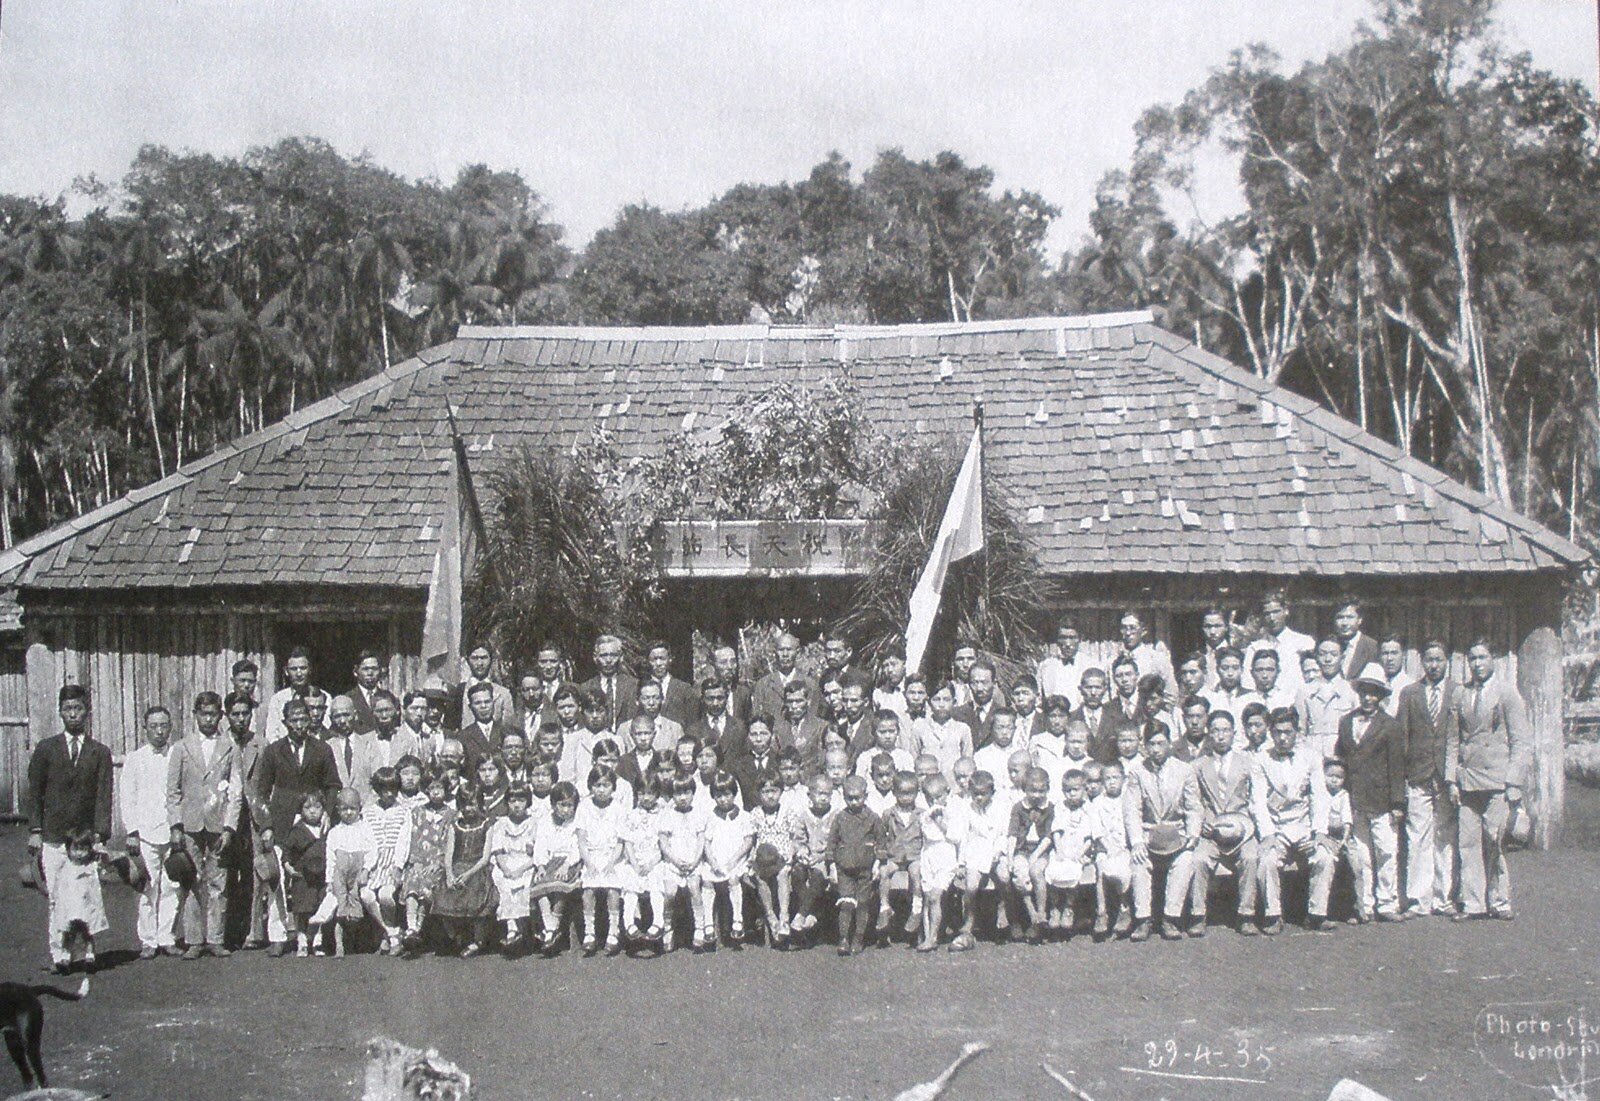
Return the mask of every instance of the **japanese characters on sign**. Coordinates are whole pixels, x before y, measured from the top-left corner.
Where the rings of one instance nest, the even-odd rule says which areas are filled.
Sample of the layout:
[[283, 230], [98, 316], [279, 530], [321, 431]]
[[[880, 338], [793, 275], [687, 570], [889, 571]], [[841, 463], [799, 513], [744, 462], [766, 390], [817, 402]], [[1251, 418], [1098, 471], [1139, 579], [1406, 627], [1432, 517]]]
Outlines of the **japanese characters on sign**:
[[662, 572], [668, 577], [715, 576], [820, 576], [864, 573], [871, 542], [867, 520], [823, 520], [819, 521], [679, 521], [664, 523], [655, 543]]

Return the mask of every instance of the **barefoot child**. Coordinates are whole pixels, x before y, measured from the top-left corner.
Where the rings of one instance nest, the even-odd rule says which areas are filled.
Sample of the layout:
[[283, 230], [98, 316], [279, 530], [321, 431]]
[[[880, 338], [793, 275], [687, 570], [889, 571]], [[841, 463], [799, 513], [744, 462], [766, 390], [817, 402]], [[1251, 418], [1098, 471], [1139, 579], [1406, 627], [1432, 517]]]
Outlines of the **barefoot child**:
[[327, 818], [322, 792], [312, 791], [303, 796], [298, 817], [282, 841], [283, 863], [289, 909], [293, 913], [298, 933], [296, 955], [304, 958], [314, 950], [321, 956], [320, 927], [316, 939], [311, 935], [310, 924], [326, 890], [327, 868], [326, 836]]
[[958, 843], [965, 831], [964, 815], [950, 804], [951, 786], [942, 775], [930, 779], [924, 792], [930, 806], [920, 815], [921, 843], [918, 864], [918, 879], [923, 898], [923, 918], [921, 942], [916, 946], [919, 951], [934, 951], [938, 945], [942, 923], [944, 894], [952, 886], [959, 861]]
[[769, 774], [760, 780], [757, 793], [758, 804], [750, 813], [755, 829], [755, 850], [749, 879], [757, 891], [766, 925], [768, 945], [781, 948], [787, 947], [790, 929], [791, 868], [805, 839], [805, 823], [781, 804], [781, 780]]
[[705, 927], [702, 934], [709, 943], [715, 942], [715, 899], [718, 886], [726, 890], [730, 911], [729, 943], [738, 944], [744, 937], [744, 905], [743, 882], [750, 869], [750, 860], [755, 844], [755, 823], [751, 814], [743, 810], [738, 787], [734, 777], [726, 771], [718, 771], [709, 786], [715, 805], [706, 823], [706, 844], [701, 876]]
[[502, 947], [509, 955], [523, 945], [526, 923], [531, 911], [530, 887], [535, 869], [535, 848], [537, 824], [530, 814], [531, 792], [525, 785], [517, 784], [507, 789], [505, 800], [507, 816], [494, 821], [490, 828], [487, 843], [492, 880], [497, 894], [497, 916], [504, 924]]
[[448, 870], [443, 885], [435, 895], [433, 913], [447, 922], [453, 944], [461, 944], [463, 934], [466, 942], [459, 952], [463, 959], [479, 955], [497, 908], [497, 902], [488, 866], [490, 861], [487, 840], [490, 827], [483, 813], [480, 790], [469, 781], [457, 788], [456, 811], [447, 847], [445, 865]]
[[596, 902], [604, 902], [608, 918], [605, 946], [608, 955], [615, 955], [621, 951], [621, 893], [629, 884], [623, 841], [627, 831], [628, 811], [615, 797], [615, 776], [606, 765], [595, 763], [587, 776], [588, 796], [577, 809], [575, 825], [582, 865], [583, 951], [590, 957], [598, 950]]
[[443, 771], [430, 774], [422, 785], [425, 803], [413, 809], [410, 853], [402, 876], [401, 893], [405, 908], [406, 930], [403, 946], [413, 954], [421, 945], [423, 923], [433, 904], [436, 893], [444, 882], [446, 850], [454, 824], [456, 810], [447, 803], [448, 783]]
[[[96, 963], [94, 937], [109, 930], [98, 871], [103, 850], [97, 848], [93, 831], [88, 829], [76, 829], [66, 839], [67, 863], [49, 880], [49, 890], [53, 898], [50, 913], [53, 924], [51, 933], [63, 956], [70, 962], [76, 954], [86, 969], [93, 969]], [[16, 1038], [13, 1034], [7, 1033], [8, 1042]]]

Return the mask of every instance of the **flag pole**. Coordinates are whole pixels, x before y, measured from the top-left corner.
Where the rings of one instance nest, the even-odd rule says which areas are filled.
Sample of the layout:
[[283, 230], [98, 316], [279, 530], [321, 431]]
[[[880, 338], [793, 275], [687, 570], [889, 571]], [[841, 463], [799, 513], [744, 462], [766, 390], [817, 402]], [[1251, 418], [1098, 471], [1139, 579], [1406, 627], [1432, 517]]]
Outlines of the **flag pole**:
[[984, 400], [979, 393], [973, 400], [973, 424], [978, 438], [979, 460], [979, 531], [985, 533], [982, 554], [982, 585], [979, 596], [978, 623], [981, 633], [987, 631], [990, 594], [990, 560], [988, 542], [986, 536], [987, 461], [984, 452]]
[[445, 403], [454, 456], [461, 472], [461, 483], [475, 535], [481, 545], [486, 545], [486, 530], [467, 456], [465, 442], [459, 431], [450, 394], [446, 390]]

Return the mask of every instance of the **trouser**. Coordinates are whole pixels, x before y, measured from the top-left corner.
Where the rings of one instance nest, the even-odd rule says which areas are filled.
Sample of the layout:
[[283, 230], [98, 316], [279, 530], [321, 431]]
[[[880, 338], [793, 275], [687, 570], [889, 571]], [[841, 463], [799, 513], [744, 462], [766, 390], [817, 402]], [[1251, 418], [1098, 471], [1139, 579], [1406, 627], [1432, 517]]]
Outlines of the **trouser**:
[[1504, 912], [1511, 910], [1511, 884], [1502, 844], [1509, 814], [1509, 805], [1503, 789], [1491, 791], [1461, 791], [1458, 823], [1461, 869], [1460, 873], [1463, 908], [1465, 913]]
[[1445, 910], [1449, 908], [1456, 860], [1456, 809], [1434, 780], [1421, 785], [1408, 783], [1405, 830], [1407, 846], [1405, 897], [1407, 906], [1425, 910]]
[[170, 845], [152, 843], [141, 836], [138, 840], [140, 854], [149, 874], [149, 881], [139, 900], [136, 925], [137, 936], [142, 948], [169, 948], [175, 946], [179, 901], [179, 885], [167, 875], [164, 864]]
[[1165, 876], [1164, 917], [1174, 920], [1181, 919], [1190, 888], [1195, 854], [1190, 850], [1184, 850], [1170, 856], [1152, 856], [1145, 862], [1134, 861], [1131, 874], [1134, 916], [1137, 921], [1149, 920], [1152, 915], [1153, 885], [1155, 875]]
[[1312, 916], [1326, 917], [1335, 863], [1334, 854], [1319, 844], [1302, 847], [1289, 844], [1276, 835], [1270, 843], [1259, 849], [1259, 879], [1265, 917], [1270, 920], [1281, 918], [1281, 876], [1284, 869], [1291, 866], [1304, 868], [1309, 875], [1308, 911]]
[[40, 863], [49, 906], [49, 946], [53, 964], [70, 962], [70, 953], [56, 931], [64, 924], [57, 919], [58, 894], [54, 886], [69, 861], [66, 844], [44, 842], [41, 850]]
[[243, 943], [257, 942], [263, 938], [277, 943], [288, 939], [287, 910], [281, 891], [282, 875], [277, 888], [256, 874], [255, 857], [259, 851], [275, 858], [273, 848], [264, 846], [252, 823], [241, 824], [224, 856], [229, 916], [227, 938]]
[[1238, 887], [1238, 915], [1240, 919], [1254, 920], [1257, 908], [1258, 866], [1259, 854], [1257, 840], [1252, 837], [1244, 840], [1238, 847], [1227, 853], [1223, 853], [1213, 838], [1202, 838], [1195, 852], [1193, 879], [1190, 897], [1191, 916], [1202, 921], [1206, 918], [1211, 881], [1218, 865], [1230, 868], [1236, 875]]
[[1398, 911], [1398, 836], [1391, 813], [1355, 810], [1348, 846], [1351, 852], [1357, 907], [1362, 915], [1370, 917], [1373, 913], [1392, 914]]
[[196, 867], [195, 883], [187, 891], [179, 891], [185, 942], [189, 945], [219, 946], [222, 942], [227, 910], [226, 892], [228, 873], [223, 863], [221, 834], [207, 831], [186, 833], [188, 851]]

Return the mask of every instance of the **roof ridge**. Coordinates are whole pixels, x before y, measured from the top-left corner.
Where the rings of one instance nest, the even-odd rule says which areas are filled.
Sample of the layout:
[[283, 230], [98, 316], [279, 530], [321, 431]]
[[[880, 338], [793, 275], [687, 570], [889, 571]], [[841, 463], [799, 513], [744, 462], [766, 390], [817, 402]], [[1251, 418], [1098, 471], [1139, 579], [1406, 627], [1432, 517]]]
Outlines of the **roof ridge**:
[[1311, 424], [1315, 428], [1345, 444], [1358, 449], [1405, 474], [1425, 480], [1433, 490], [1476, 513], [1486, 513], [1557, 556], [1577, 562], [1589, 560], [1589, 553], [1544, 525], [1509, 508], [1333, 412], [1317, 402], [1276, 383], [1268, 381], [1182, 337], [1153, 325], [1148, 327], [1173, 339], [1154, 341], [1166, 351], [1208, 374], [1255, 391], [1260, 399], [1284, 407]]
[[587, 342], [614, 340], [694, 342], [704, 340], [869, 340], [913, 336], [925, 337], [1065, 329], [1114, 328], [1154, 324], [1150, 309], [1096, 314], [1066, 315], [959, 322], [942, 321], [876, 325], [862, 324], [841, 324], [825, 326], [758, 324], [712, 326], [594, 326], [579, 325], [513, 326], [461, 326], [457, 339], [541, 340], [560, 339]]

